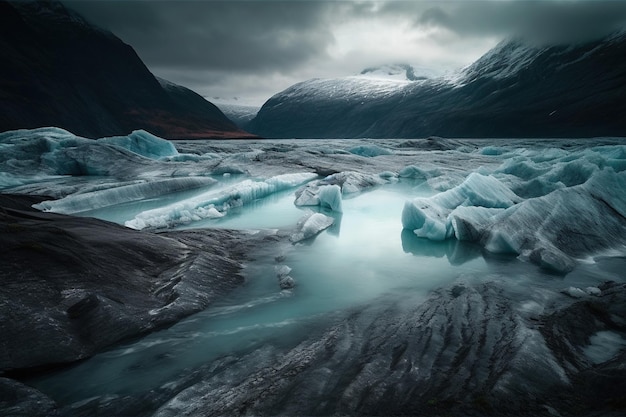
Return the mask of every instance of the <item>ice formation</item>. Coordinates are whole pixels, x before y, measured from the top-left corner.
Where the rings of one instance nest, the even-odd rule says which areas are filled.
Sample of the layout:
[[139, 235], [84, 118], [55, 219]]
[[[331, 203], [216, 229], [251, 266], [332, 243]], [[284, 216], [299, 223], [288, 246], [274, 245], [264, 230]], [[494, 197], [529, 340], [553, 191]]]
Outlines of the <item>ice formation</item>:
[[299, 221], [295, 231], [291, 236], [290, 240], [295, 243], [314, 237], [322, 231], [331, 226], [334, 222], [333, 218], [327, 216], [321, 213], [313, 213], [311, 212], [306, 215]]
[[68, 214], [78, 213], [83, 211], [92, 210], [132, 201], [136, 201], [186, 190], [214, 185], [217, 181], [209, 177], [183, 177], [179, 178], [173, 178], [159, 179], [151, 181], [128, 185], [115, 187], [108, 189], [75, 194], [56, 200], [45, 201], [34, 206], [34, 207], [40, 210]]
[[461, 185], [430, 198], [419, 198], [405, 204], [402, 215], [402, 223], [404, 228], [413, 230], [417, 236], [435, 240], [443, 240], [454, 236], [453, 219], [450, 215], [459, 206], [474, 206], [491, 209], [508, 208], [520, 201], [520, 198], [494, 177], [482, 175], [477, 173], [472, 173]]
[[118, 146], [145, 157], [153, 159], [157, 159], [167, 157], [175, 157], [179, 153], [171, 142], [153, 135], [143, 130], [137, 130], [126, 136], [119, 136], [99, 139], [97, 142]]
[[127, 136], [104, 138], [97, 140], [86, 139], [59, 128], [38, 128], [40, 129], [11, 131], [0, 134], [0, 171], [4, 174], [0, 181], [0, 186], [4, 187], [28, 183], [59, 175], [80, 176], [112, 176], [120, 178], [154, 175], [151, 168], [162, 159], [168, 157], [180, 156], [172, 143], [141, 130], [133, 132]]
[[294, 278], [289, 275], [292, 270], [289, 266], [285, 265], [282, 265], [275, 267], [275, 270], [279, 284], [280, 288], [284, 290], [293, 288], [295, 286], [295, 282]]
[[238, 207], [280, 191], [295, 187], [316, 178], [317, 174], [309, 173], [294, 173], [280, 175], [261, 181], [245, 180], [225, 190], [216, 192], [209, 192], [159, 208], [142, 212], [133, 219], [125, 222], [125, 226], [137, 229], [152, 228], [163, 228], [208, 218], [222, 217], [232, 207]]
[[597, 148], [569, 154], [559, 149], [549, 149], [543, 152], [525, 150], [508, 159], [490, 176], [472, 172], [461, 185], [428, 198], [420, 198], [406, 202], [402, 215], [403, 228], [413, 231], [418, 236], [434, 240], [452, 238], [478, 242], [491, 252], [517, 254], [548, 269], [561, 273], [573, 270], [577, 258], [624, 243], [624, 231], [626, 227], [626, 170], [623, 146]]
[[376, 185], [381, 185], [389, 182], [380, 175], [379, 176], [355, 172], [348, 171], [330, 175], [323, 179], [311, 182], [296, 192], [295, 206], [318, 206], [329, 209], [336, 212], [342, 212], [342, 196], [361, 192]]
[[365, 157], [374, 157], [384, 155], [391, 155], [392, 153], [391, 151], [380, 146], [374, 145], [362, 145], [349, 149], [349, 152], [353, 154]]
[[341, 189], [338, 185], [334, 184], [332, 185], [314, 185], [308, 186], [299, 191], [295, 203], [298, 206], [318, 206], [329, 209], [336, 212], [342, 212], [342, 200]]

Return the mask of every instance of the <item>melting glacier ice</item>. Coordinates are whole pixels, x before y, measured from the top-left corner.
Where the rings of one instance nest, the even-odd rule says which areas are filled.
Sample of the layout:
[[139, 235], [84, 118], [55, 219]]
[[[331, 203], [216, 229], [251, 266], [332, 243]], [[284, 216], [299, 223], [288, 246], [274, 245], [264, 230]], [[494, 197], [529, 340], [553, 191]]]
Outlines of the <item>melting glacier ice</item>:
[[[412, 363], [459, 372], [457, 381], [494, 380], [494, 392], [524, 392], [523, 387], [567, 383], [573, 368], [606, 364], [625, 350], [626, 333], [594, 319], [584, 332], [564, 332], [558, 315], [582, 316], [577, 309], [612, 298], [617, 291], [608, 280], [623, 285], [626, 256], [626, 147], [620, 139], [569, 140], [400, 140], [163, 141], [142, 131], [120, 138], [91, 141], [56, 128], [0, 133], [0, 189], [8, 193], [49, 195], [37, 208], [52, 212], [96, 217], [132, 227], [157, 232], [187, 229], [231, 228], [265, 236], [264, 243], [250, 251], [243, 286], [204, 311], [163, 330], [117, 346], [75, 366], [29, 381], [61, 404], [86, 415], [100, 406], [105, 414], [129, 397], [149, 400], [142, 412], [150, 413], [163, 406], [163, 415], [170, 415], [182, 398], [193, 398], [200, 410], [225, 398], [216, 387], [212, 395], [194, 395], [215, 386], [235, 392], [237, 383], [259, 384], [273, 377], [262, 369], [287, 370], [286, 358], [301, 357], [301, 369], [314, 369], [302, 380], [322, 392], [334, 383], [348, 402], [376, 394], [366, 383], [377, 375], [386, 375], [380, 386], [402, 398], [411, 398], [385, 382], [399, 378], [426, 378], [411, 368]], [[317, 342], [312, 335], [321, 335], [331, 359], [308, 362]], [[376, 343], [391, 352], [391, 362], [371, 351]], [[534, 375], [523, 364], [545, 364], [545, 375]], [[554, 341], [554, 333], [572, 338], [561, 344]], [[573, 348], [564, 356], [557, 350], [568, 344]], [[494, 372], [494, 362], [507, 370]], [[345, 380], [332, 369], [345, 370]], [[434, 373], [423, 381], [439, 381]], [[418, 332], [431, 335], [425, 342]]]

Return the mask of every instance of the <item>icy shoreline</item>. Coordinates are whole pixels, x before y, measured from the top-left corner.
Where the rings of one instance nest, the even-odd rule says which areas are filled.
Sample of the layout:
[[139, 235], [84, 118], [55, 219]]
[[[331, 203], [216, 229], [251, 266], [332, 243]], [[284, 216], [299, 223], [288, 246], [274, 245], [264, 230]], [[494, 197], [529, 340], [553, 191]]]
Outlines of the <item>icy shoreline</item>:
[[[190, 415], [303, 414], [519, 415], [575, 412], [573, 402], [584, 394], [583, 414], [599, 409], [609, 416], [626, 376], [619, 364], [626, 360], [626, 285], [621, 274], [626, 256], [626, 148], [621, 139], [573, 140], [416, 140], [181, 142], [169, 143], [142, 131], [123, 138], [93, 141], [53, 128], [0, 134], [0, 189], [19, 196], [1, 198], [4, 256], [0, 308], [10, 320], [2, 322], [2, 373], [85, 358], [122, 338], [150, 331], [218, 302], [244, 282], [239, 275], [244, 261], [249, 274], [257, 269], [250, 255], [272, 259], [272, 285], [285, 296], [301, 296], [293, 256], [310, 247], [312, 255], [328, 233], [341, 234], [342, 219], [347, 224], [358, 199], [389, 198], [382, 190], [410, 191], [403, 213], [397, 212], [398, 234], [386, 238], [410, 256], [445, 257], [460, 268], [469, 259], [485, 259], [488, 274], [471, 269], [442, 283], [424, 297], [413, 289], [381, 294], [370, 301], [296, 322], [297, 331], [231, 352], [172, 380], [157, 389], [132, 396], [101, 395], [78, 403], [60, 404], [15, 380], [0, 378], [0, 390], [17, 399], [0, 403], [0, 410], [45, 415], [117, 414], [171, 416], [185, 412]], [[277, 226], [238, 231], [217, 229], [218, 222], [255, 213], [257, 203], [281, 194], [297, 215], [271, 217]], [[362, 204], [359, 238], [364, 239], [377, 220], [371, 206]], [[373, 246], [364, 258], [393, 259]], [[354, 292], [353, 281], [341, 280], [338, 291]], [[122, 227], [140, 219], [148, 232]], [[105, 213], [118, 225], [87, 217]], [[253, 308], [245, 302], [232, 311]], [[537, 265], [558, 275], [543, 274]], [[34, 195], [51, 196], [41, 202]], [[331, 258], [312, 261], [330, 264]]]

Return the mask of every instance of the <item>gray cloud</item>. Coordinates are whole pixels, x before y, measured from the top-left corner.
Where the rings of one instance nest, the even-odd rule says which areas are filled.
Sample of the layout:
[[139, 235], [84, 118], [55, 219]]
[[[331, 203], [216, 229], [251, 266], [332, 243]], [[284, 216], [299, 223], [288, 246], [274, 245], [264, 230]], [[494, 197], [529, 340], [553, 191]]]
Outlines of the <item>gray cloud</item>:
[[626, 21], [626, 2], [616, 1], [512, 1], [504, 2], [482, 1], [471, 1], [467, 2], [447, 3], [433, 6], [423, 11], [414, 21], [417, 26], [445, 28], [461, 36], [520, 36], [532, 41], [544, 44], [583, 42], [605, 35], [623, 26]]
[[535, 42], [546, 43], [578, 42], [603, 35], [626, 22], [626, 1], [481, 1], [370, 1], [258, 0], [254, 1], [166, 0], [159, 1], [107, 0], [69, 0], [64, 3], [76, 10], [92, 22], [111, 31], [133, 47], [151, 70], [158, 75], [191, 88], [204, 95], [268, 97], [294, 83], [307, 78], [351, 75], [365, 67], [391, 60], [441, 69], [453, 69], [470, 63], [502, 38], [521, 35]]
[[150, 66], [173, 66], [192, 69], [210, 68], [240, 71], [288, 70], [318, 57], [323, 57], [327, 46], [334, 39], [325, 24], [329, 7], [326, 3], [303, 1], [296, 2], [278, 1], [84, 1], [66, 1], [67, 5], [85, 16], [89, 20], [111, 31], [136, 48], [143, 60]]

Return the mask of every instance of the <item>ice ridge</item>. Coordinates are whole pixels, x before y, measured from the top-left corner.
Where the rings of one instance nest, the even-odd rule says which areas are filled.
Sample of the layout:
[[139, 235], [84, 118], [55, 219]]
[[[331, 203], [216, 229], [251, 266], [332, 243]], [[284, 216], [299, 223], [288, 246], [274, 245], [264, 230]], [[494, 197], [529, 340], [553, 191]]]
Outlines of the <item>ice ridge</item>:
[[233, 207], [239, 207], [258, 199], [266, 197], [274, 193], [298, 186], [316, 178], [316, 174], [306, 172], [280, 175], [261, 181], [245, 180], [225, 190], [216, 192], [210, 192], [166, 206], [142, 212], [136, 215], [134, 219], [125, 222], [126, 226], [134, 229], [155, 228], [163, 228], [208, 218], [217, 218], [226, 215], [229, 209]]
[[[626, 167], [624, 163], [624, 147], [616, 145], [564, 155], [560, 150], [547, 150], [542, 154], [518, 152], [516, 157], [506, 160], [492, 175], [470, 174], [462, 184], [428, 198], [419, 198], [406, 202], [402, 214], [403, 227], [414, 232], [417, 236], [433, 240], [455, 239], [478, 242], [488, 251], [496, 253], [511, 253], [558, 273], [567, 273], [573, 269], [578, 259], [602, 250], [624, 244], [626, 240]], [[519, 197], [512, 189], [520, 190], [527, 198]]]

